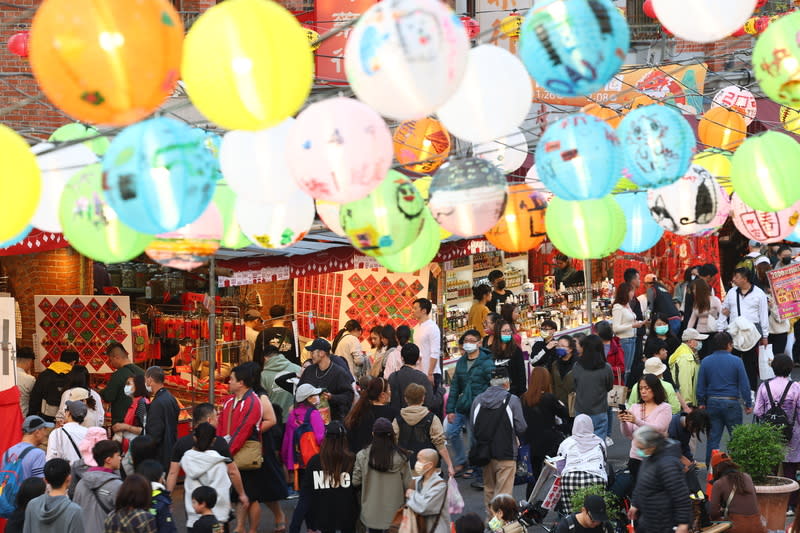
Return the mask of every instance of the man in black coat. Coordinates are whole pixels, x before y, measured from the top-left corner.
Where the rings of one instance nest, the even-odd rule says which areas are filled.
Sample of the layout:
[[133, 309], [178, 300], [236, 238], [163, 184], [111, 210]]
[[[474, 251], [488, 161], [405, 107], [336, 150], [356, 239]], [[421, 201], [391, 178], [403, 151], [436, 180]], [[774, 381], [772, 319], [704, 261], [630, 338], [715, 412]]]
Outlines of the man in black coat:
[[62, 394], [66, 387], [69, 378], [68, 376], [74, 365], [78, 363], [79, 353], [73, 350], [65, 350], [61, 353], [59, 361], [52, 363], [49, 367], [39, 374], [30, 393], [28, 413], [22, 413], [26, 416], [39, 416], [47, 422], [54, 422], [60, 403]]
[[[419, 370], [415, 367], [420, 357], [420, 352], [419, 347], [412, 343], [408, 343], [401, 348], [401, 357], [403, 361], [403, 366], [389, 376], [388, 381], [391, 393], [390, 407], [399, 413], [401, 409], [407, 406], [404, 397], [405, 390], [412, 383], [419, 384], [425, 388], [425, 396], [424, 405], [433, 411], [436, 402], [431, 383], [426, 374]], [[438, 412], [441, 417], [441, 406], [439, 408]]]
[[157, 454], [156, 459], [163, 465], [165, 473], [169, 471], [172, 452], [177, 440], [177, 427], [179, 415], [179, 408], [176, 399], [164, 386], [164, 370], [160, 367], [149, 367], [145, 373], [145, 384], [148, 391], [153, 394], [144, 429], [144, 433], [154, 439], [157, 447]]
[[321, 396], [328, 401], [332, 420], [343, 420], [349, 411], [353, 404], [355, 393], [352, 385], [353, 379], [346, 370], [332, 360], [330, 352], [332, 347], [326, 339], [317, 338], [305, 349], [311, 353], [312, 364], [303, 371], [299, 384], [309, 383], [315, 387], [323, 389]]

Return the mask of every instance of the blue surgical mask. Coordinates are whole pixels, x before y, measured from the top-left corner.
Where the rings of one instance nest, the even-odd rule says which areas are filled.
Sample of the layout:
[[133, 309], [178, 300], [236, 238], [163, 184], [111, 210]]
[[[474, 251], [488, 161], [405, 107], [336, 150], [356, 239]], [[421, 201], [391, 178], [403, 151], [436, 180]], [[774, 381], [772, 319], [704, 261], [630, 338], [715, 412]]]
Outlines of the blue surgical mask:
[[703, 343], [702, 341], [697, 341], [697, 345], [696, 350], [699, 351], [702, 349]]
[[556, 349], [555, 347], [555, 353], [559, 358], [563, 358], [564, 357], [568, 354], [568, 350], [565, 348], [561, 347], [557, 347]]
[[661, 325], [659, 326], [655, 326], [654, 329], [655, 333], [659, 335], [663, 335], [667, 334], [669, 330], [669, 326], [667, 325]]
[[501, 341], [505, 343], [507, 343], [511, 342], [512, 338], [512, 335], [510, 334], [502, 334], [501, 337]]
[[635, 452], [638, 457], [642, 459], [645, 459], [649, 457], [649, 455], [643, 450], [637, 447], [636, 449], [635, 447]]

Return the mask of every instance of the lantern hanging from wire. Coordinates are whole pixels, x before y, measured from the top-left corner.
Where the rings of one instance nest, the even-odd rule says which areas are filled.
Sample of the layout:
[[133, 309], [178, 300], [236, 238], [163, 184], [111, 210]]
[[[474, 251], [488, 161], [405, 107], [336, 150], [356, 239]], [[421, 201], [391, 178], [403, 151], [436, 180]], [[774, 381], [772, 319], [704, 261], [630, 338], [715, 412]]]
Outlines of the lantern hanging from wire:
[[745, 116], [737, 110], [720, 107], [710, 109], [704, 113], [698, 124], [698, 140], [708, 147], [731, 151], [735, 151], [744, 141], [747, 134]]

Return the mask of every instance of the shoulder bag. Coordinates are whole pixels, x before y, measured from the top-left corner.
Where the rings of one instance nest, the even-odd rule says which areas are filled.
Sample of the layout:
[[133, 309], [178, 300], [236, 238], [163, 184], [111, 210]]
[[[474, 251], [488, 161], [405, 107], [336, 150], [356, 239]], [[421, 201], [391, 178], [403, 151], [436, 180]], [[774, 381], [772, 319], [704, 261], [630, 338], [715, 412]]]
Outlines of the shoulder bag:
[[[241, 449], [234, 454], [234, 462], [240, 471], [256, 470], [262, 467], [263, 461], [262, 445], [260, 441], [247, 439]], [[235, 406], [235, 400], [233, 400], [234, 405], [232, 406], [228, 421], [226, 434], [230, 436], [230, 443], [234, 438], [245, 425], [240, 425], [232, 436], [230, 432]], [[251, 402], [245, 415], [245, 421], [252, 411], [253, 405]]]

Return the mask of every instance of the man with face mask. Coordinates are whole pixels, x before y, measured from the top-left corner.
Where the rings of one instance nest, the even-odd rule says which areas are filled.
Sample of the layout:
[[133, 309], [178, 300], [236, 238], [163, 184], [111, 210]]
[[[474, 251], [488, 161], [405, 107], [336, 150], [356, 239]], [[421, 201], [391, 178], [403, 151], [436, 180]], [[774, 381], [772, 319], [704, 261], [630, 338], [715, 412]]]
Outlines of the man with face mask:
[[411, 510], [425, 518], [425, 524], [424, 531], [435, 533], [448, 533], [450, 529], [450, 515], [446, 504], [447, 496], [447, 484], [441, 475], [439, 468], [439, 455], [434, 449], [424, 449], [418, 452], [415, 473], [414, 488], [406, 489], [407, 505]]
[[696, 394], [696, 388], [700, 362], [698, 353], [702, 346], [704, 340], [708, 339], [708, 335], [702, 334], [692, 328], [687, 328], [682, 335], [682, 344], [672, 354], [669, 358], [669, 366], [674, 383], [676, 391], [680, 392], [684, 400], [688, 404], [697, 405]]
[[112, 424], [124, 422], [125, 415], [132, 402], [132, 398], [124, 394], [124, 388], [129, 377], [144, 374], [144, 370], [132, 362], [125, 347], [117, 341], [110, 344], [106, 350], [109, 364], [115, 370], [101, 394], [103, 400], [110, 403], [111, 419]]
[[793, 257], [792, 251], [791, 247], [786, 245], [782, 245], [778, 248], [777, 255], [777, 263], [774, 268], [781, 268], [792, 264], [796, 262]]
[[552, 362], [556, 359], [556, 348], [558, 343], [554, 336], [558, 327], [554, 321], [549, 319], [543, 321], [540, 326], [541, 340], [534, 342], [531, 348], [531, 360], [534, 366], [540, 366], [549, 367]]
[[164, 386], [164, 372], [162, 367], [148, 367], [145, 373], [145, 384], [147, 391], [151, 393], [152, 397], [143, 433], [153, 438], [156, 444], [157, 452], [156, 458], [162, 465], [165, 471], [169, 471], [171, 455], [177, 439], [177, 429], [179, 413], [179, 407], [175, 398]]
[[493, 288], [490, 301], [486, 304], [490, 312], [499, 313], [501, 304], [506, 303], [509, 297], [513, 297], [513, 293], [506, 289], [506, 282], [502, 271], [497, 269], [490, 272], [487, 279]]

